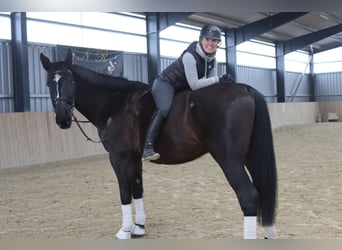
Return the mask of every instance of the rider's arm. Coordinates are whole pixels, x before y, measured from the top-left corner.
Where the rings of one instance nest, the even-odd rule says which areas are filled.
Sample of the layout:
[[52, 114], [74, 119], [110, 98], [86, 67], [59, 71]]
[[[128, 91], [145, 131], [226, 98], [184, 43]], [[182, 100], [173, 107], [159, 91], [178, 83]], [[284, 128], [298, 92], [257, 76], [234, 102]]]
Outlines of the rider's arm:
[[191, 89], [194, 90], [208, 86], [218, 82], [219, 78], [216, 72], [216, 75], [208, 78], [205, 75], [202, 79], [198, 79], [197, 69], [196, 65], [196, 61], [192, 54], [191, 54], [187, 52], [183, 55], [182, 60], [184, 66], [186, 78], [189, 84]]

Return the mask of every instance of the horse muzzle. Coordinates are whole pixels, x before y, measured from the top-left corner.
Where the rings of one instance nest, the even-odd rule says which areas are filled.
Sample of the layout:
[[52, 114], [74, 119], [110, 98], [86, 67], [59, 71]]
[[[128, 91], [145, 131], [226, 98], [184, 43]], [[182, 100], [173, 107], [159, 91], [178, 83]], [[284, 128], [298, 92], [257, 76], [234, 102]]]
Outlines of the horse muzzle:
[[57, 118], [57, 115], [56, 117], [56, 122], [58, 126], [62, 129], [67, 129], [71, 127], [71, 118], [70, 120], [68, 119], [61, 120]]
[[72, 108], [68, 105], [64, 103], [60, 103], [58, 106], [57, 104], [55, 109], [56, 119], [56, 124], [62, 129], [67, 129], [71, 127], [72, 121]]

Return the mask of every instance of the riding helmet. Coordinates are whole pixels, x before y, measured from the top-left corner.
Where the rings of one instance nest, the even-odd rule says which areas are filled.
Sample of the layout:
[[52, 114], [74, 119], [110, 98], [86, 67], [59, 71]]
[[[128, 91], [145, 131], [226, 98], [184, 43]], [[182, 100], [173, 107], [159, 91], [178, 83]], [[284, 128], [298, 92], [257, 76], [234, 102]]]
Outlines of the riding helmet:
[[219, 41], [221, 41], [221, 31], [219, 27], [215, 25], [206, 25], [201, 29], [200, 36], [200, 40], [203, 36], [204, 37], [215, 39]]

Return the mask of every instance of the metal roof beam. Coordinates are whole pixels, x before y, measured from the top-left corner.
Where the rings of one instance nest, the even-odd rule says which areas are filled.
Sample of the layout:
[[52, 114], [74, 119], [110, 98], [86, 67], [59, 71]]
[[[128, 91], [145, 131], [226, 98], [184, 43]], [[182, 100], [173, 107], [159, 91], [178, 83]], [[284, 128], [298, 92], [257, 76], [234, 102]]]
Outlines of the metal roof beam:
[[247, 24], [239, 28], [235, 28], [236, 30], [236, 45], [249, 40], [255, 37], [265, 33], [271, 30], [280, 26], [296, 19], [308, 13], [309, 12], [284, 12], [271, 16], [269, 16], [253, 23]]
[[337, 48], [342, 46], [342, 42], [335, 42], [333, 43], [332, 43], [328, 45], [318, 48], [314, 48], [313, 51], [314, 49], [314, 53], [324, 52], [325, 51]]
[[342, 31], [342, 24], [338, 24], [338, 25], [308, 34], [285, 41], [284, 42], [284, 54], [288, 54], [289, 53], [297, 50], [321, 40], [338, 33]]
[[168, 27], [177, 23], [178, 22], [194, 13], [192, 12], [163, 12], [161, 13], [160, 14], [160, 31], [167, 28]]
[[194, 13], [195, 12], [159, 12], [155, 13], [151, 12], [147, 12], [145, 13], [146, 17], [147, 17], [151, 15], [156, 15], [158, 19], [158, 31], [161, 31], [165, 29], [170, 26], [171, 26], [180, 21], [181, 21], [187, 17]]

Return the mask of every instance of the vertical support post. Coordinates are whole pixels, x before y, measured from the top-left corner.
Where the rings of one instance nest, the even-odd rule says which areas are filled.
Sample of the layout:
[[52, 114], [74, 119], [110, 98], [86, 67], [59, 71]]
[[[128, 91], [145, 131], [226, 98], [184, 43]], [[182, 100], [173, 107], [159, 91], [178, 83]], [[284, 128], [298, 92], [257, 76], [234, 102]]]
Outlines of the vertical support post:
[[29, 84], [28, 61], [28, 52], [27, 39], [26, 16], [26, 12], [12, 12], [11, 15], [12, 42], [12, 66], [14, 90], [14, 112], [23, 112], [30, 111], [30, 97]]
[[225, 32], [226, 52], [226, 73], [231, 75], [235, 81], [237, 80], [236, 77], [236, 65], [237, 61], [236, 48], [236, 29], [230, 29]]
[[276, 73], [277, 93], [277, 102], [285, 102], [285, 75], [284, 56], [284, 42], [280, 41], [279, 41], [275, 43], [276, 47]]
[[147, 48], [148, 76], [148, 80], [149, 86], [152, 86], [153, 82], [155, 78], [160, 72], [160, 38], [159, 34], [160, 26], [159, 14], [157, 13], [148, 13], [146, 17], [147, 39]]
[[316, 94], [315, 87], [315, 83], [314, 66], [313, 60], [314, 58], [314, 53], [312, 49], [310, 53], [311, 58], [310, 65], [310, 69], [308, 78], [309, 80], [309, 85], [310, 97], [309, 101], [314, 102], [316, 100], [315, 95]]

